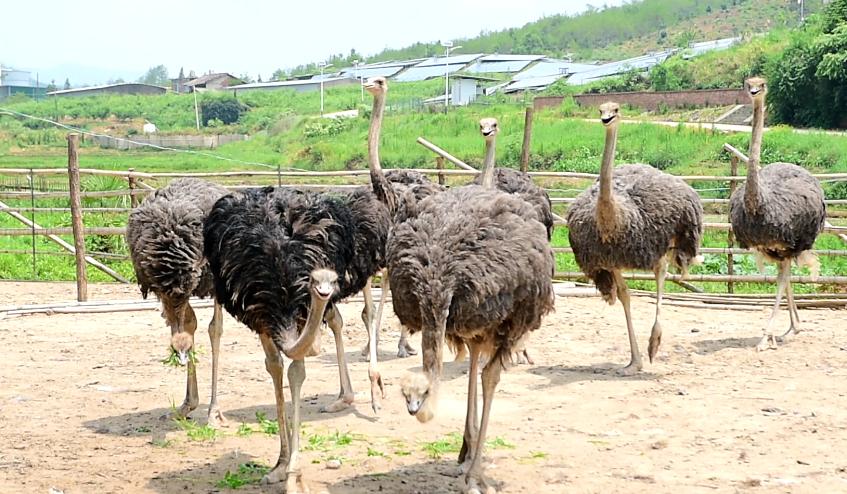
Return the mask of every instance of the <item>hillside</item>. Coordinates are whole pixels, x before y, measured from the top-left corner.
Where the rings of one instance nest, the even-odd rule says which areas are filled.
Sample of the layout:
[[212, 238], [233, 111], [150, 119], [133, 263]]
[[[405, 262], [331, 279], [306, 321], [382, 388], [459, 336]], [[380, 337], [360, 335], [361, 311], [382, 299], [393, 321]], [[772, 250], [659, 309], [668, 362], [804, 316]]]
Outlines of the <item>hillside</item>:
[[[706, 40], [767, 31], [774, 28], [797, 25], [799, 17], [797, 0], [644, 0], [602, 10], [594, 9], [576, 16], [559, 15], [547, 17], [518, 28], [486, 33], [471, 38], [455, 40], [468, 53], [536, 53], [554, 56], [572, 54], [575, 59], [614, 59], [639, 55], [649, 51], [686, 44], [690, 41]], [[438, 43], [417, 43], [404, 48], [387, 50], [368, 58], [368, 61], [415, 58], [441, 53], [442, 49]], [[806, 0], [807, 13], [821, 10], [823, 0]]]

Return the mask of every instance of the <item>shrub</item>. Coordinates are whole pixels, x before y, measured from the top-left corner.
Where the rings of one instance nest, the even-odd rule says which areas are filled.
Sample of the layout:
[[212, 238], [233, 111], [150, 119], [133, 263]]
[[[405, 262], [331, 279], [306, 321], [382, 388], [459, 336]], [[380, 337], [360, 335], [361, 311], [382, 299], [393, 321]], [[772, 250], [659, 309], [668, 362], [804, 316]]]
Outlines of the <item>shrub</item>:
[[214, 120], [218, 121], [223, 125], [227, 125], [235, 123], [240, 119], [241, 115], [249, 109], [246, 105], [233, 98], [225, 98], [217, 99], [204, 100], [200, 105], [201, 115], [201, 120], [204, 126], [209, 126], [210, 122]]

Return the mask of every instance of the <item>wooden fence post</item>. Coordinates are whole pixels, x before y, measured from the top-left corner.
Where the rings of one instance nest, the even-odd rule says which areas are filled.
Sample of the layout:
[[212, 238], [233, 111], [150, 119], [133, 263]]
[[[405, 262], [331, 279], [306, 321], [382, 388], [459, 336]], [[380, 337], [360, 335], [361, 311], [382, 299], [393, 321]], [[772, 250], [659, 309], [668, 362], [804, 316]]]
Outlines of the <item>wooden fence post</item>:
[[136, 177], [132, 174], [135, 169], [130, 167], [128, 170], [129, 174], [127, 180], [128, 178], [128, 185], [130, 193], [130, 204], [133, 209], [138, 206], [138, 201], [137, 197], [134, 192], [136, 188]]
[[[734, 261], [732, 252], [730, 250], [727, 256], [727, 274], [731, 277], [734, 275]], [[731, 156], [731, 167], [730, 174], [733, 176], [737, 176], [738, 172], [738, 164], [739, 158], [733, 154]], [[727, 240], [728, 248], [731, 249], [734, 244], [734, 233], [730, 227], [727, 234]], [[729, 294], [734, 294], [734, 283], [731, 278], [727, 282], [727, 290]], [[729, 185], [730, 197], [735, 190], [737, 185], [736, 180], [731, 180]]]
[[436, 156], [436, 165], [438, 170], [440, 170], [438, 174], [438, 183], [443, 186], [445, 182], [445, 174], [440, 171], [444, 170], [444, 158], [440, 156]]
[[531, 138], [533, 114], [533, 108], [530, 106], [525, 109], [525, 120], [521, 158], [521, 169], [524, 173], [528, 171], [530, 152]]
[[84, 228], [81, 203], [78, 153], [79, 141], [79, 134], [72, 133], [67, 136], [68, 144], [68, 166], [70, 201], [76, 263], [76, 270], [78, 301], [83, 302], [88, 300], [87, 289], [87, 277], [85, 255]]

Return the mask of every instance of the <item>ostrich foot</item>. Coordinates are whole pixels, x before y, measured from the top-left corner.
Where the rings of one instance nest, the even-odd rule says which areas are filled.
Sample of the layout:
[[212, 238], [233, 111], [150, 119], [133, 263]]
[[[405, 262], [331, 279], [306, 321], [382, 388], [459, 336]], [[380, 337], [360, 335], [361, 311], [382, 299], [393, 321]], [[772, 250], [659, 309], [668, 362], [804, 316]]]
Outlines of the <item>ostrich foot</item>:
[[765, 334], [762, 338], [757, 345], [756, 348], [758, 352], [764, 351], [770, 349], [777, 350], [777, 340], [773, 334]]
[[643, 368], [642, 362], [640, 360], [633, 361], [625, 367], [618, 369], [616, 372], [619, 376], [626, 377], [635, 375], [639, 373]]
[[286, 472], [286, 465], [279, 463], [261, 479], [261, 483], [265, 485], [276, 484], [287, 480], [288, 476]]
[[789, 328], [780, 338], [781, 340], [786, 341], [790, 340], [794, 336], [800, 333], [800, 329], [799, 324], [796, 325], [792, 324]]
[[219, 408], [214, 407], [209, 410], [209, 413], [207, 423], [211, 428], [219, 429], [228, 425], [228, 421]]
[[535, 361], [531, 357], [526, 349], [522, 350], [514, 353], [513, 358], [514, 362], [518, 365], [522, 365], [526, 364], [531, 365], [535, 365]]
[[322, 407], [319, 411], [322, 413], [333, 413], [338, 412], [350, 407], [354, 403], [355, 399], [355, 395], [351, 394], [349, 395], [340, 395], [338, 399], [328, 405]]
[[176, 419], [184, 419], [188, 418], [191, 412], [196, 409], [197, 405], [192, 405], [188, 403], [183, 403], [179, 409], [174, 409], [160, 417], [160, 420], [165, 421]]
[[418, 351], [414, 348], [405, 340], [401, 340], [398, 344], [398, 352], [397, 354], [398, 358], [407, 358], [418, 354]]
[[656, 321], [652, 329], [649, 341], [648, 350], [648, 356], [651, 363], [653, 362], [657, 353], [662, 340], [662, 331], [660, 323]]
[[494, 486], [489, 484], [489, 482], [481, 475], [476, 475], [469, 473], [465, 480], [467, 488], [465, 492], [468, 494], [496, 494], [496, 490]]
[[290, 473], [286, 481], [286, 494], [309, 494], [310, 490], [304, 480], [301, 473]]
[[384, 384], [380, 374], [378, 371], [370, 371], [369, 376], [371, 383], [371, 401], [374, 414], [378, 414], [382, 407], [381, 401], [385, 396]]

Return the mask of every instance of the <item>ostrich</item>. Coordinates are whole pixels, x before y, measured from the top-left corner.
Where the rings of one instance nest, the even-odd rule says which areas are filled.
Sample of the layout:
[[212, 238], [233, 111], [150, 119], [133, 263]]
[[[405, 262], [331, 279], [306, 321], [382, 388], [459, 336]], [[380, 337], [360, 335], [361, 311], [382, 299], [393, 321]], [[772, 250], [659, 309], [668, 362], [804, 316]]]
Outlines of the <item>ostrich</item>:
[[[539, 219], [546, 228], [548, 241], [551, 240], [554, 224], [551, 201], [546, 191], [535, 184], [528, 173], [508, 168], [495, 168], [493, 181], [497, 189], [511, 194], [515, 194], [525, 201], [529, 202], [535, 209]], [[515, 362], [522, 363], [535, 364], [522, 342], [515, 356]], [[494, 165], [487, 162], [494, 162], [494, 150], [492, 146], [486, 154], [483, 169]], [[479, 173], [472, 183], [481, 185], [483, 176]], [[464, 359], [464, 353], [461, 348], [457, 359]]]
[[622, 375], [633, 375], [643, 368], [630, 313], [630, 298], [626, 283], [621, 273], [626, 269], [653, 270], [657, 284], [656, 316], [649, 340], [648, 353], [651, 363], [661, 343], [662, 329], [659, 320], [665, 278], [669, 260], [686, 274], [689, 265], [700, 262], [698, 252], [703, 230], [702, 219], [702, 206], [696, 192], [682, 180], [642, 164], [613, 166], [618, 126], [621, 118], [619, 104], [607, 103], [600, 106], [601, 121], [606, 129], [606, 139], [599, 179], [593, 186], [579, 195], [568, 211], [569, 238], [577, 263], [581, 269], [595, 284], [605, 300], [612, 306], [618, 297], [624, 308], [631, 353], [631, 363], [618, 371]]
[[746, 183], [732, 194], [730, 202], [730, 218], [733, 230], [741, 247], [753, 249], [761, 256], [778, 264], [778, 283], [775, 304], [771, 315], [763, 331], [763, 337], [757, 345], [758, 351], [776, 347], [776, 340], [772, 332], [772, 326], [780, 305], [783, 292], [787, 292], [790, 320], [790, 327], [783, 337], [799, 332], [800, 321], [789, 280], [792, 260], [798, 264], [810, 267], [814, 275], [818, 270], [817, 258], [809, 251], [823, 228], [826, 214], [823, 191], [818, 181], [806, 170], [794, 164], [786, 163], [773, 163], [759, 170], [765, 107], [766, 81], [761, 78], [751, 78], [745, 81], [745, 88], [752, 100], [754, 112]]
[[[203, 252], [203, 222], [216, 200], [228, 192], [223, 187], [196, 179], [178, 179], [147, 197], [130, 215], [127, 230], [127, 240], [134, 269], [144, 299], [151, 290], [162, 303], [163, 315], [172, 331], [171, 346], [177, 354], [182, 365], [187, 365], [187, 387], [185, 400], [176, 413], [179, 417], [187, 417], [199, 404], [195, 363], [188, 355], [193, 346], [197, 320], [189, 301], [190, 296], [213, 297], [213, 279]], [[220, 339], [222, 332], [222, 308], [215, 300], [213, 317], [208, 328], [212, 350], [212, 379], [208, 421], [211, 426], [220, 426], [225, 419], [217, 404], [217, 382]]]
[[[384, 172], [385, 179], [390, 182], [395, 196], [396, 211], [393, 216], [393, 224], [399, 224], [416, 213], [417, 204], [425, 198], [444, 191], [444, 187], [431, 181], [422, 173], [410, 170], [396, 169]], [[368, 157], [374, 166], [381, 168], [379, 160], [379, 141], [388, 86], [387, 80], [383, 77], [375, 77], [368, 80], [365, 87], [372, 94], [374, 101], [371, 123], [368, 136]], [[408, 329], [401, 326], [401, 334], [398, 343], [398, 358], [405, 358], [418, 353], [408, 341]], [[368, 335], [373, 334], [378, 346], [379, 332], [382, 310], [389, 288], [388, 277], [383, 273], [382, 294], [377, 315], [376, 328]], [[369, 329], [373, 322], [373, 305], [368, 284], [365, 293], [365, 308], [362, 317]], [[371, 338], [360, 352], [370, 360]]]
[[[401, 322], [415, 332], [422, 332], [423, 373], [404, 377], [401, 387], [409, 412], [423, 423], [433, 419], [437, 405], [445, 339], [454, 350], [466, 345], [470, 352], [468, 399], [463, 446], [459, 457], [468, 494], [493, 491], [483, 474], [481, 460], [494, 392], [504, 365], [520, 340], [529, 332], [539, 327], [543, 316], [553, 308], [554, 298], [551, 277], [555, 261], [544, 229], [532, 206], [518, 197], [493, 189], [493, 162], [484, 170], [483, 186], [471, 185], [450, 190], [423, 200], [418, 206], [417, 214], [392, 230], [386, 250], [394, 309]], [[477, 421], [477, 380], [480, 357], [488, 357], [482, 373], [483, 403], [481, 422]], [[480, 124], [488, 146], [493, 147], [497, 130], [495, 120], [484, 119]]]
[[[370, 276], [379, 269], [387, 234], [388, 209], [370, 193], [355, 193], [348, 195], [314, 194], [267, 187], [225, 196], [216, 203], [205, 224], [205, 249], [215, 280], [216, 295], [229, 313], [259, 335], [266, 357], [266, 369], [273, 378], [280, 430], [280, 454], [276, 466], [264, 479], [270, 483], [288, 481], [288, 493], [303, 487], [298, 465], [300, 388], [305, 377], [304, 358], [320, 351], [319, 323], [324, 319], [336, 335], [340, 335], [342, 321], [335, 303], [362, 290]], [[283, 365], [280, 351], [293, 360], [288, 372], [291, 389], [293, 412], [289, 431], [284, 424]], [[335, 337], [343, 394], [333, 405], [348, 406], [354, 399], [346, 394], [350, 386], [340, 338]], [[376, 410], [382, 386], [380, 375], [372, 373], [372, 399]], [[337, 274], [331, 277], [321, 270], [329, 270]], [[331, 294], [321, 287], [332, 286]]]

